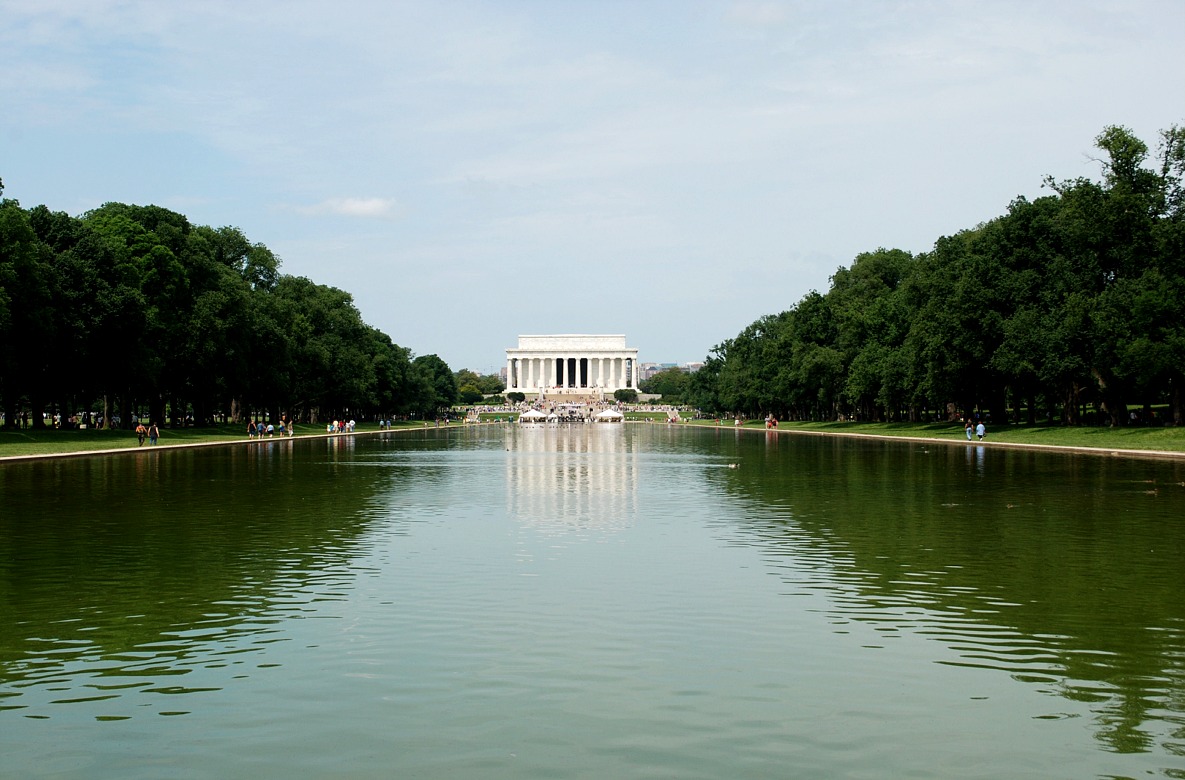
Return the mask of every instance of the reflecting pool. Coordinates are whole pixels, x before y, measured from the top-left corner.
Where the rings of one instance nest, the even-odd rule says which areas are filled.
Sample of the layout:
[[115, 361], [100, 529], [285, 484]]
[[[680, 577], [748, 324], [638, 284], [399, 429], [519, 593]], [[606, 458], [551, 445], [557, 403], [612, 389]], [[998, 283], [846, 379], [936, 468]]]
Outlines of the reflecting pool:
[[640, 425], [537, 428], [487, 426], [57, 460], [0, 466], [0, 776], [65, 778], [521, 778], [687, 777], [1185, 778], [1185, 463], [899, 442]]

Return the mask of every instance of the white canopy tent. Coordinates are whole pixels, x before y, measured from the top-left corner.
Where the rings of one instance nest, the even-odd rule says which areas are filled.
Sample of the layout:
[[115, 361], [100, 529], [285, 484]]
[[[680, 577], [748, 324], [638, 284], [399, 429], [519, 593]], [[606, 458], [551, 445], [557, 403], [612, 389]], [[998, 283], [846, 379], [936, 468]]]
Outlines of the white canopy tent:
[[546, 415], [539, 411], [534, 409], [530, 409], [519, 416], [518, 420], [520, 423], [525, 422], [540, 422], [546, 419]]

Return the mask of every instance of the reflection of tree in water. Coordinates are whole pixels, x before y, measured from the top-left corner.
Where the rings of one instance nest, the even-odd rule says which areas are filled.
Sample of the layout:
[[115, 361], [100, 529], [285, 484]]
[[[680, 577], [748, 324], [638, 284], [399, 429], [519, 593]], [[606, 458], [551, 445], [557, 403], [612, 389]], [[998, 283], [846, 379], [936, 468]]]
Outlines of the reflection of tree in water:
[[716, 444], [743, 464], [740, 469], [711, 472], [722, 489], [751, 507], [748, 524], [724, 530], [766, 550], [785, 578], [828, 593], [838, 618], [867, 622], [885, 637], [906, 630], [938, 639], [959, 656], [948, 663], [997, 669], [1092, 708], [1098, 720], [1097, 739], [1116, 752], [1148, 752], [1158, 740], [1172, 753], [1181, 754], [1185, 729], [1185, 579], [1181, 574], [1185, 544], [1185, 464], [1012, 451], [868, 441], [751, 435]]
[[266, 442], [244, 446], [38, 462], [0, 468], [0, 486], [6, 501], [0, 517], [0, 657], [0, 708], [24, 709], [34, 693], [53, 701], [106, 700], [129, 690], [181, 694], [197, 689], [162, 682], [203, 669], [241, 666], [271, 643], [285, 639], [278, 624], [316, 610], [318, 602], [344, 599], [353, 577], [349, 563], [366, 549], [366, 536], [400, 487], [391, 470], [347, 468], [354, 441], [342, 438], [308, 442]]

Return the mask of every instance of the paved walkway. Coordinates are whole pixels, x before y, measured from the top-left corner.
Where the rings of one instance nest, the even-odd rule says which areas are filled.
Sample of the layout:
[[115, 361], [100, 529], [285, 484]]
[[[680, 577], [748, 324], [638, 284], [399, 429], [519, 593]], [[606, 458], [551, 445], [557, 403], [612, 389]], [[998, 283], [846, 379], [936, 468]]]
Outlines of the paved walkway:
[[[271, 444], [282, 444], [300, 440], [337, 438], [356, 436], [366, 436], [438, 429], [430, 425], [426, 427], [398, 427], [387, 430], [374, 430], [356, 431], [352, 433], [316, 433], [256, 438], [193, 442], [161, 443], [155, 446], [145, 443], [145, 445], [63, 452], [0, 456], [0, 463], [9, 462], [81, 457], [100, 455], [116, 455], [159, 452], [173, 450], [225, 446], [261, 446]], [[456, 425], [443, 426], [439, 428], [460, 427]]]
[[1004, 448], [1085, 454], [1100, 456], [1138, 458], [1152, 458], [1174, 460], [1185, 460], [1185, 452], [1175, 451], [1108, 448], [994, 441], [990, 439], [968, 441], [963, 437], [941, 438], [936, 437], [904, 436], [864, 433], [804, 430], [791, 428], [781, 428], [769, 429], [753, 427], [739, 427], [723, 424], [719, 425], [698, 426], [757, 433], [830, 437], [843, 437], [892, 441], [902, 441], [953, 446], [989, 446], [993, 448]]
[[[979, 446], [1082, 454], [1098, 456], [1170, 460], [1185, 460], [1185, 452], [1174, 451], [1104, 448], [993, 441], [989, 438], [983, 441], [967, 441], [963, 438], [945, 438], [828, 431], [815, 431], [787, 428], [768, 429], [753, 427], [737, 427], [731, 424], [699, 425], [692, 427], [766, 434], [849, 438], [920, 443], [953, 446]], [[430, 425], [426, 427], [401, 427], [388, 430], [371, 430], [332, 434], [328, 433], [303, 434], [293, 437], [265, 437], [261, 439], [236, 439], [216, 441], [166, 444], [78, 451], [8, 456], [0, 456], [0, 463], [9, 462], [103, 455], [114, 455], [221, 446], [257, 446], [311, 439], [323, 439], [350, 436], [368, 436], [440, 429]], [[454, 424], [440, 427], [458, 428], [463, 426]]]

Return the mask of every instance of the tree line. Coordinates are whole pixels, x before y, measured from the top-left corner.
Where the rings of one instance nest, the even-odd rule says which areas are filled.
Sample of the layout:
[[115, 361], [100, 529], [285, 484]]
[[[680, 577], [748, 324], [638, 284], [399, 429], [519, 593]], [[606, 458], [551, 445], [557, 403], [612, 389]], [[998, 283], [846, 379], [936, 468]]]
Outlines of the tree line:
[[172, 425], [283, 416], [306, 422], [379, 416], [433, 416], [459, 400], [455, 376], [437, 355], [415, 355], [363, 321], [348, 292], [279, 272], [280, 260], [264, 244], [250, 241], [239, 228], [192, 225], [185, 216], [161, 207], [108, 203], [77, 217], [39, 205], [26, 210], [14, 199], [0, 199], [0, 409], [6, 426], [13, 427], [23, 418], [40, 427], [46, 414], [64, 419], [86, 412], [130, 428], [134, 414]]
[[686, 387], [686, 400], [706, 411], [751, 416], [774, 414], [784, 419], [941, 420], [979, 413], [1004, 421], [1127, 424], [1132, 414], [1151, 422], [1158, 406], [1166, 407], [1171, 424], [1182, 423], [1182, 386], [1185, 369], [1185, 127], [1161, 131], [1156, 154], [1127, 128], [1109, 125], [1095, 140], [1103, 179], [1044, 180], [1051, 194], [1031, 201], [1017, 197], [1002, 216], [938, 240], [931, 251], [919, 254], [884, 248], [861, 254], [831, 277], [827, 293], [811, 291], [787, 311], [762, 317], [714, 348]]

